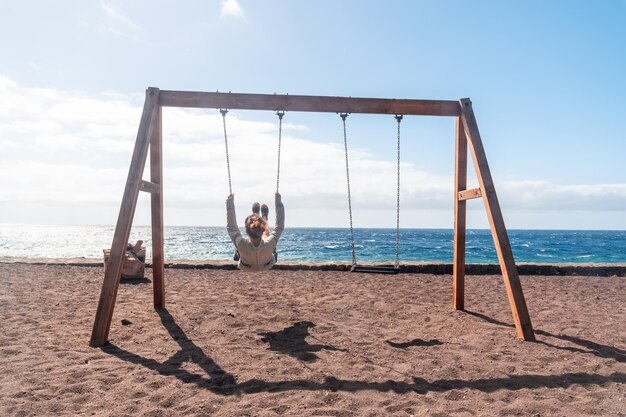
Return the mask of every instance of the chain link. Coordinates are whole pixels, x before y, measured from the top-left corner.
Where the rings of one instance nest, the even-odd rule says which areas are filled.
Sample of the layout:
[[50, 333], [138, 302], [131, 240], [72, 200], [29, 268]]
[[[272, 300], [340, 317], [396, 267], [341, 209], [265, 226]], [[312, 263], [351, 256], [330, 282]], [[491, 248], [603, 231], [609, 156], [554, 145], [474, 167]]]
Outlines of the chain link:
[[231, 175], [229, 159], [228, 142], [226, 126], [226, 115], [229, 111], [226, 109], [221, 109], [219, 110], [222, 115], [223, 121], [224, 137], [225, 141], [226, 157], [228, 175], [229, 195], [233, 195], [232, 194]]
[[396, 226], [396, 254], [395, 267], [399, 269], [399, 254], [400, 232], [400, 124], [403, 117], [402, 115], [396, 115], [395, 118], [397, 121], [397, 195]]
[[277, 181], [276, 192], [278, 195], [279, 191], [280, 169], [281, 150], [282, 130], [282, 123], [283, 117], [285, 113], [284, 111], [277, 111], [276, 113], [279, 119], [279, 125], [278, 146], [277, 169]]

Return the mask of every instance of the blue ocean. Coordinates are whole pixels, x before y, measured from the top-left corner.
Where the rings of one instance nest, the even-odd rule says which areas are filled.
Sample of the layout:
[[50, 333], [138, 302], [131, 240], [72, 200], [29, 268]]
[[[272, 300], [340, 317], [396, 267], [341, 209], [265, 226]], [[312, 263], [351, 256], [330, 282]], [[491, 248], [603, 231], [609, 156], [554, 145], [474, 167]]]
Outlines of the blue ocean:
[[[536, 263], [626, 263], [626, 231], [509, 230], [509, 236], [516, 261]], [[0, 257], [57, 258], [102, 258], [102, 248], [110, 248], [114, 230], [114, 226], [48, 226], [0, 225]], [[343, 228], [287, 228], [279, 242], [279, 260], [304, 261], [351, 261], [350, 231]], [[165, 259], [218, 260], [232, 258], [233, 248], [224, 227], [171, 227], [165, 229]], [[401, 229], [400, 261], [430, 261], [451, 263], [453, 254], [453, 231], [448, 229]], [[393, 261], [395, 257], [395, 229], [355, 229], [355, 248], [358, 261]], [[467, 263], [498, 263], [490, 230], [467, 230]], [[150, 226], [137, 226], [132, 229], [130, 241], [145, 240], [150, 257]]]

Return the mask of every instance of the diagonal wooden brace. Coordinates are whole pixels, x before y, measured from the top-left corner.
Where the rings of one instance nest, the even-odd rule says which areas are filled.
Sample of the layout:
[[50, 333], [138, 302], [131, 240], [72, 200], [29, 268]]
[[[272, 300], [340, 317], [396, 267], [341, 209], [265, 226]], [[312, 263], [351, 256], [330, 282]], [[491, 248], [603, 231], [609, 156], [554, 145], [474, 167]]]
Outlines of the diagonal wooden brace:
[[119, 214], [101, 292], [91, 337], [90, 345], [94, 347], [103, 345], [107, 340], [121, 275], [122, 264], [124, 257], [140, 190], [155, 118], [157, 114], [159, 95], [159, 90], [155, 88], [149, 88], [146, 93], [146, 98], [141, 119]]
[[461, 118], [468, 141], [488, 218], [505, 285], [517, 332], [518, 337], [527, 341], [534, 341], [535, 337], [518, 274], [504, 221], [491, 175], [470, 99], [461, 99]]

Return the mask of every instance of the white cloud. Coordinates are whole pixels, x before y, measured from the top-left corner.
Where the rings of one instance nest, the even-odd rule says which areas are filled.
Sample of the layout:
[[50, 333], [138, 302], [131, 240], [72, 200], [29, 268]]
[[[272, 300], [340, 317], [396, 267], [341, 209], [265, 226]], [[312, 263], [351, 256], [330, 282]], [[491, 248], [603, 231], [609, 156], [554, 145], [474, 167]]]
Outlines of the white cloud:
[[290, 131], [310, 131], [310, 128], [307, 126], [299, 124], [285, 123], [283, 123], [283, 130], [285, 131], [289, 130]]
[[72, 204], [81, 203], [115, 203], [120, 197], [123, 191], [120, 187], [128, 170], [121, 168], [92, 167], [80, 162], [60, 164], [52, 162], [43, 162], [23, 160], [5, 161], [0, 165], [0, 177], [10, 179], [10, 184], [4, 184], [0, 189], [0, 203], [40, 203], [44, 208], [46, 203], [55, 202]]
[[101, 2], [100, 5], [106, 15], [107, 21], [101, 26], [102, 30], [113, 34], [117, 36], [132, 38], [134, 40], [140, 40], [144, 32], [143, 27], [132, 20], [118, 7], [106, 2]]
[[547, 181], [506, 180], [501, 183], [498, 191], [500, 198], [522, 209], [531, 210], [539, 209], [544, 210], [626, 210], [626, 183], [583, 185], [561, 185], [553, 184]]
[[221, 13], [220, 18], [232, 17], [239, 18], [243, 17], [243, 12], [237, 0], [223, 0], [221, 7]]
[[[117, 214], [142, 109], [141, 95], [125, 95], [113, 93], [90, 95], [81, 92], [22, 87], [9, 78], [0, 75], [0, 217], [5, 222], [15, 218], [26, 223], [19, 212], [20, 204], [67, 206], [69, 211], [64, 218], [48, 219], [53, 223], [72, 223], [70, 205], [85, 205], [81, 219], [89, 218], [90, 209], [95, 213], [89, 222], [94, 224], [113, 223]], [[165, 212], [168, 224], [223, 224], [223, 200], [229, 192], [221, 114], [214, 110], [163, 108]], [[309, 130], [306, 125], [283, 131], [280, 189], [289, 208], [291, 224], [309, 226], [347, 226], [347, 192], [343, 144], [319, 139], [315, 141], [298, 137], [299, 132]], [[541, 217], [548, 212], [558, 213], [564, 220], [568, 212], [605, 213], [615, 212], [616, 219], [626, 206], [626, 183], [561, 185], [546, 181], [495, 178], [499, 199], [505, 213], [524, 213], [519, 218]], [[277, 152], [277, 118], [264, 123], [245, 120], [234, 110], [227, 117], [232, 184], [239, 210], [247, 211], [252, 201], [271, 201], [276, 186]], [[382, 160], [364, 149], [353, 146], [350, 152], [350, 175], [355, 225], [392, 226], [395, 221], [396, 164], [394, 160]], [[429, 173], [408, 162], [403, 162], [401, 168], [401, 224], [405, 227], [451, 226], [453, 176]], [[482, 204], [473, 201], [469, 207], [482, 209]], [[542, 227], [525, 223], [522, 227]], [[149, 167], [143, 176], [149, 179]], [[54, 212], [63, 217], [63, 209]]]
[[8, 77], [1, 74], [0, 75], [0, 91], [3, 90], [12, 88], [16, 88], [18, 85], [15, 81]]

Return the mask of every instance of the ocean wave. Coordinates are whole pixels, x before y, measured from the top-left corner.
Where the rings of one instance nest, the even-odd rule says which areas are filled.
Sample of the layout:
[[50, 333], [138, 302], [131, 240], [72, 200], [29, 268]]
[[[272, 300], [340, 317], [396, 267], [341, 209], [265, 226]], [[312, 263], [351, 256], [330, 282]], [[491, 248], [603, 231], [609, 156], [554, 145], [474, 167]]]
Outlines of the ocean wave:
[[[57, 258], [102, 258], [102, 248], [109, 248], [114, 234], [114, 226], [66, 226], [0, 225], [0, 257]], [[512, 230], [511, 240], [516, 262], [626, 262], [624, 247], [626, 231], [534, 231]], [[328, 261], [344, 261], [350, 259], [351, 245], [349, 229], [330, 228], [326, 229], [286, 228], [277, 245], [281, 260]], [[195, 260], [232, 259], [234, 247], [223, 227], [194, 227], [165, 226], [165, 259], [191, 259]], [[401, 251], [403, 260], [410, 261], [430, 260], [450, 263], [453, 253], [453, 230], [437, 230], [403, 229], [401, 240]], [[357, 229], [356, 237], [359, 259], [365, 262], [395, 258], [395, 230]], [[494, 263], [498, 261], [491, 234], [488, 230], [477, 230], [467, 234], [466, 256], [467, 262]], [[138, 225], [132, 228], [129, 242], [143, 240], [148, 252], [146, 257], [151, 258], [151, 227]]]

